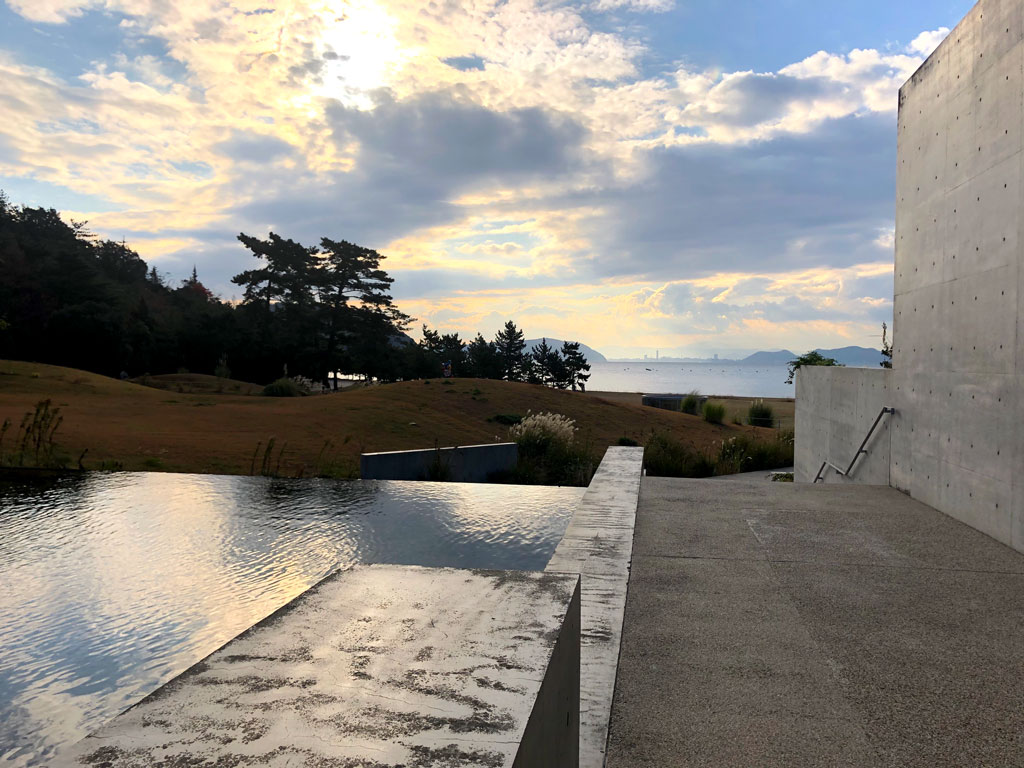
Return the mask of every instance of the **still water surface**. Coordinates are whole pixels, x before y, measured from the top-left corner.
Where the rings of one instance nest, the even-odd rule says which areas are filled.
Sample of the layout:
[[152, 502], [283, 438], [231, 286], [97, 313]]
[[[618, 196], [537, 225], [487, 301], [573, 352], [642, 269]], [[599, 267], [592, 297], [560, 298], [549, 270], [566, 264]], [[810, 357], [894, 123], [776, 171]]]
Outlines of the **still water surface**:
[[299, 480], [147, 473], [117, 473], [70, 477], [45, 485], [0, 486], [0, 764], [15, 766], [45, 765], [52, 756], [297, 595], [339, 566], [354, 563], [388, 563], [475, 568], [543, 570], [582, 494], [582, 489], [461, 484]]
[[749, 366], [732, 363], [688, 363], [649, 361], [639, 362], [593, 363], [587, 389], [591, 391], [658, 393], [685, 393], [696, 391], [706, 395], [777, 398], [795, 398], [794, 386], [785, 384], [788, 374], [787, 366]]

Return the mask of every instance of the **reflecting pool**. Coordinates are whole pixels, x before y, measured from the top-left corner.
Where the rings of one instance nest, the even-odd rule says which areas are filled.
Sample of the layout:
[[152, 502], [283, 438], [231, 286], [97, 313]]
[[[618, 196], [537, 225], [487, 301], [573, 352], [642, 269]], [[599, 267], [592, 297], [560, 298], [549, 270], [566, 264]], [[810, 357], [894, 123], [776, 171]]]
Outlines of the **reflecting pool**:
[[584, 489], [440, 483], [303, 480], [149, 473], [112, 473], [67, 477], [44, 485], [0, 485], [0, 763], [15, 766], [44, 765], [60, 747], [74, 742], [291, 599], [339, 566], [355, 563], [387, 563], [474, 568], [543, 570], [562, 535]]

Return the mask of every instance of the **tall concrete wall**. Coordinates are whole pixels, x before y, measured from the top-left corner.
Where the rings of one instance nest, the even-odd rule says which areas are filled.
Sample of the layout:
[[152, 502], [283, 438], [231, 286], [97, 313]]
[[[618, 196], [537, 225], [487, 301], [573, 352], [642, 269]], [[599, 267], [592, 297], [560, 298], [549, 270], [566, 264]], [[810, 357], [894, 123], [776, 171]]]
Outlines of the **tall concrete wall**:
[[[899, 98], [894, 325], [894, 367], [888, 382], [890, 399], [898, 411], [891, 424], [890, 484], [1024, 552], [1024, 428], [1024, 344], [1022, 223], [1024, 211], [1024, 3], [1019, 0], [981, 0], [901, 90]], [[820, 413], [826, 382], [808, 379], [797, 410]], [[804, 432], [819, 443], [823, 427], [807, 420]]]
[[[891, 372], [881, 369], [825, 367], [809, 367], [798, 371], [795, 382], [797, 395], [795, 425], [796, 436], [795, 477], [796, 482], [813, 482], [823, 462], [829, 461], [845, 470], [851, 462], [881, 409], [892, 405], [888, 384]], [[829, 469], [822, 475], [825, 482], [852, 482], [875, 485], [889, 485], [890, 467], [890, 417], [886, 416], [879, 424], [866, 448], [867, 452], [857, 463], [849, 479]]]
[[1018, 0], [981, 0], [900, 91], [899, 140], [899, 184], [897, 193], [893, 387], [899, 415], [892, 432], [892, 485], [1018, 549], [1024, 549], [1024, 484], [1018, 470], [1024, 466], [1024, 447], [1020, 429], [1024, 375], [1024, 349], [1021, 345], [1021, 228], [1024, 193], [1021, 162], [1024, 137], [1024, 5]]

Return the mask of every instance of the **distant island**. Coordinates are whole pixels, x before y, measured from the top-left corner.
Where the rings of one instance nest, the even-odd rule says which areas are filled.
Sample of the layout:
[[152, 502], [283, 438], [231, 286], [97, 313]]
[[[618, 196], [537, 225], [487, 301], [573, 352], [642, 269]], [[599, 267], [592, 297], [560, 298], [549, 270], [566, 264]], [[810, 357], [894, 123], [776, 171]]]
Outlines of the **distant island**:
[[[580, 344], [580, 351], [589, 363], [604, 363], [609, 362], [605, 356], [593, 349], [581, 343]], [[564, 342], [562, 340], [551, 337], [546, 337], [547, 343], [550, 347], [560, 349]], [[531, 351], [542, 342], [542, 338], [526, 340], [525, 345], [525, 349]]]
[[[741, 359], [676, 357], [665, 357], [638, 359], [613, 359], [608, 362], [652, 363], [669, 362], [726, 364], [735, 365], [784, 366], [797, 357], [797, 354], [787, 349], [775, 351], [759, 351]], [[878, 367], [883, 358], [880, 350], [856, 346], [848, 346], [843, 348], [814, 350], [825, 356], [833, 358], [842, 365], [853, 367]]]

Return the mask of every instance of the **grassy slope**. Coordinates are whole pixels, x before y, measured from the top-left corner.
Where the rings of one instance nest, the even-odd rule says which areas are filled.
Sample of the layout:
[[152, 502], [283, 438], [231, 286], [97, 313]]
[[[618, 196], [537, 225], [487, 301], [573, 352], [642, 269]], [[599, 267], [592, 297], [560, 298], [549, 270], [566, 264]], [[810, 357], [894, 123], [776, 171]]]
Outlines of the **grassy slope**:
[[277, 448], [288, 442], [280, 474], [313, 474], [327, 439], [334, 443], [321, 460], [340, 473], [357, 468], [359, 452], [406, 449], [484, 443], [507, 438], [509, 428], [486, 420], [497, 414], [525, 414], [527, 410], [559, 412], [577, 420], [578, 440], [590, 442], [600, 453], [622, 435], [641, 441], [653, 430], [665, 430], [696, 449], [741, 433], [774, 433], [747, 427], [709, 425], [696, 417], [531, 385], [485, 380], [457, 379], [447, 386], [437, 379], [370, 387], [331, 395], [302, 398], [270, 398], [223, 394], [191, 394], [159, 390], [72, 369], [20, 362], [0, 361], [0, 422], [9, 417], [16, 428], [25, 412], [49, 397], [65, 416], [56, 441], [74, 461], [87, 448], [85, 467], [98, 468], [102, 462], [117, 462], [126, 469], [162, 469], [187, 472], [248, 473], [256, 446], [275, 436]]
[[149, 387], [181, 393], [198, 394], [222, 394], [259, 395], [263, 389], [261, 385], [230, 379], [220, 378], [209, 374], [167, 374], [152, 376], [145, 376], [133, 379], [131, 383], [142, 384]]

